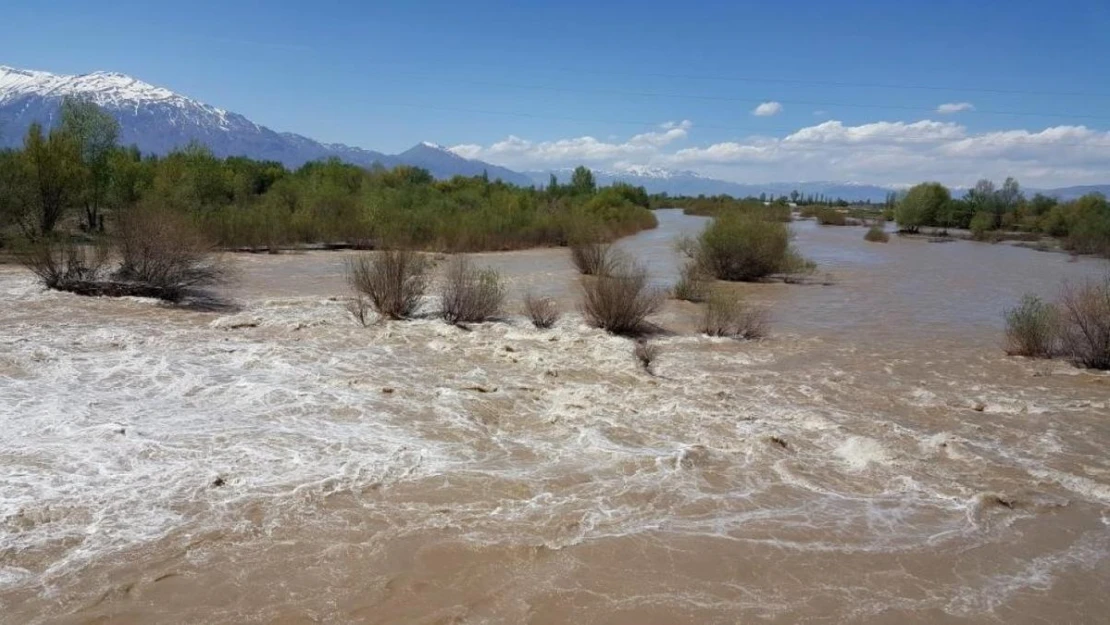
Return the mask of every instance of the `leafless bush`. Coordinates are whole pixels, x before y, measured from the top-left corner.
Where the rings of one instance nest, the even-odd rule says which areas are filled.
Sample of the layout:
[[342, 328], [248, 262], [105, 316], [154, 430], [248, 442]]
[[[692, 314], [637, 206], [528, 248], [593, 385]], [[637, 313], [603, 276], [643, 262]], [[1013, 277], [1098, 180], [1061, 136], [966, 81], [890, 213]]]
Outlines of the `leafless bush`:
[[384, 317], [391, 319], [402, 319], [410, 317], [418, 311], [428, 284], [429, 263], [423, 256], [408, 250], [390, 250], [382, 252], [361, 254], [348, 260], [346, 268], [347, 281], [356, 292], [367, 297], [375, 310]]
[[605, 274], [592, 278], [584, 279], [582, 283], [583, 294], [582, 311], [586, 319], [593, 325], [619, 335], [641, 335], [647, 330], [645, 319], [659, 310], [664, 301], [665, 293], [650, 286], [646, 268], [630, 262], [621, 262]]
[[68, 290], [75, 284], [100, 280], [104, 275], [111, 252], [110, 247], [102, 242], [92, 245], [80, 245], [67, 241], [63, 242], [47, 240], [39, 240], [17, 251], [17, 258], [24, 266], [37, 276], [46, 288], [60, 290]]
[[683, 267], [678, 280], [672, 290], [672, 294], [676, 299], [694, 302], [703, 302], [707, 296], [712, 278], [701, 267], [696, 261], [690, 261]]
[[483, 322], [497, 317], [501, 312], [505, 294], [505, 290], [498, 272], [487, 268], [483, 269], [475, 267], [465, 255], [459, 255], [454, 258], [448, 267], [441, 292], [442, 318], [451, 324]]
[[229, 269], [214, 252], [214, 248], [185, 216], [175, 212], [163, 210], [135, 209], [120, 217], [117, 241], [121, 264], [115, 275], [117, 280], [146, 287], [163, 299], [178, 301], [190, 290], [222, 284], [230, 278]]
[[539, 297], [530, 292], [524, 296], [523, 301], [525, 310], [535, 328], [544, 329], [551, 328], [559, 318], [560, 314], [557, 303], [552, 298], [546, 297]]
[[749, 306], [738, 297], [722, 290], [712, 293], [704, 306], [701, 328], [702, 332], [710, 336], [738, 338], [743, 339], [756, 339], [766, 337], [768, 330], [767, 312], [763, 309]]
[[572, 242], [569, 247], [572, 261], [579, 273], [585, 275], [602, 275], [608, 272], [614, 260], [611, 246], [606, 243], [594, 241], [586, 242]]
[[358, 323], [364, 327], [368, 326], [370, 305], [368, 301], [362, 294], [358, 294], [347, 302], [346, 309]]
[[1056, 307], [1032, 295], [1026, 295], [1018, 306], [1006, 312], [1006, 352], [1011, 355], [1018, 355], [1037, 358], [1051, 358], [1057, 351], [1057, 346], [1060, 335], [1059, 315]]
[[1061, 319], [1062, 331], [1062, 342], [1064, 354], [1078, 365], [1094, 369], [1110, 370], [1110, 275], [1101, 281], [1087, 282], [1081, 285], [1065, 285], [1057, 305]]
[[634, 356], [640, 363], [643, 369], [649, 373], [652, 373], [652, 365], [661, 352], [660, 347], [656, 344], [645, 341], [636, 341], [633, 352]]

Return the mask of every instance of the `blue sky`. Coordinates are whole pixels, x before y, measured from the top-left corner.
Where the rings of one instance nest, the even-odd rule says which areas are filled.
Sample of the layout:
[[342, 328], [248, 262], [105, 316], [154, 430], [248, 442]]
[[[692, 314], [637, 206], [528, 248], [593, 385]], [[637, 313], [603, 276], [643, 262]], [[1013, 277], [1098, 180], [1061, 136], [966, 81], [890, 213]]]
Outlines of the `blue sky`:
[[[578, 161], [610, 167], [662, 166], [751, 181], [833, 178], [896, 183], [936, 177], [959, 185], [974, 176], [1014, 173], [1036, 182], [1107, 182], [1110, 171], [1110, 55], [1106, 51], [1110, 4], [1102, 0], [1053, 2], [920, 0], [731, 2], [360, 2], [141, 3], [25, 2], [7, 2], [0, 28], [0, 64], [65, 73], [120, 71], [246, 116], [262, 124], [323, 139], [395, 153], [423, 139], [457, 147], [460, 153], [523, 169], [570, 165]], [[963, 102], [973, 108], [942, 115], [936, 107]]]

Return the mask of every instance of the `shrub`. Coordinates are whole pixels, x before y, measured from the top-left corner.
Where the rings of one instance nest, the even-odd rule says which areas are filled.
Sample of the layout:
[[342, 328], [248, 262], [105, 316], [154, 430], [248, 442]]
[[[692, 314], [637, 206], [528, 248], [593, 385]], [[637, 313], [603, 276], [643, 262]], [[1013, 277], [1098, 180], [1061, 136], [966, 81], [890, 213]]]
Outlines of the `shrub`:
[[356, 292], [366, 296], [379, 314], [389, 319], [403, 319], [413, 316], [419, 308], [428, 283], [427, 275], [430, 265], [424, 257], [412, 251], [404, 250], [392, 250], [373, 254], [364, 254], [348, 259], [346, 269], [347, 281]]
[[570, 244], [571, 259], [578, 272], [583, 275], [602, 275], [608, 271], [613, 262], [612, 248], [609, 244], [597, 241], [577, 241]]
[[346, 309], [358, 323], [364, 327], [368, 326], [368, 314], [370, 306], [368, 300], [361, 294], [359, 294], [347, 302]]
[[662, 351], [658, 345], [644, 341], [636, 341], [633, 351], [634, 357], [638, 360], [644, 370], [649, 373], [652, 373], [652, 365]]
[[789, 243], [790, 235], [788, 228], [784, 223], [764, 220], [757, 215], [738, 213], [732, 213], [718, 216], [699, 237], [697, 259], [702, 268], [718, 279], [737, 281], [753, 281], [777, 272], [790, 271], [801, 267], [806, 264], [796, 254]]
[[766, 310], [748, 306], [738, 297], [723, 291], [716, 291], [709, 297], [704, 308], [701, 324], [701, 331], [710, 336], [750, 339], [762, 338], [766, 336], [768, 323]]
[[646, 318], [659, 310], [664, 300], [664, 293], [650, 286], [646, 269], [639, 265], [623, 262], [605, 274], [584, 280], [582, 284], [583, 293], [582, 312], [589, 323], [614, 334], [636, 336], [646, 332]]
[[97, 281], [103, 279], [110, 254], [110, 248], [103, 243], [92, 246], [80, 245], [67, 241], [63, 242], [45, 239], [28, 244], [16, 252], [17, 259], [40, 280], [45, 288], [68, 291], [73, 289], [77, 284]]
[[1025, 295], [1017, 307], [1006, 311], [1006, 352], [1011, 355], [1018, 355], [1037, 358], [1050, 358], [1055, 354], [1059, 335], [1059, 327], [1057, 311], [1054, 306], [1033, 295]]
[[1098, 282], [1088, 282], [1080, 286], [1069, 285], [1065, 286], [1057, 306], [1061, 320], [1063, 352], [1077, 365], [1095, 369], [1110, 370], [1110, 276]]
[[871, 242], [878, 242], [885, 243], [889, 241], [889, 235], [883, 226], [878, 224], [875, 224], [870, 227], [864, 237], [865, 240]]
[[500, 314], [505, 295], [505, 291], [499, 274], [495, 270], [476, 268], [465, 255], [459, 255], [454, 258], [448, 266], [441, 292], [441, 317], [450, 324], [483, 322], [494, 318]]
[[977, 211], [971, 219], [969, 226], [974, 240], [983, 241], [987, 241], [991, 239], [990, 233], [994, 230], [994, 214], [986, 211]]
[[121, 265], [115, 276], [123, 281], [146, 286], [160, 293], [163, 299], [177, 301], [190, 290], [218, 285], [227, 281], [230, 277], [227, 267], [214, 253], [213, 247], [185, 216], [166, 210], [135, 209], [120, 216], [117, 236]]
[[813, 212], [817, 222], [821, 225], [829, 225], [842, 226], [847, 225], [847, 216], [843, 213], [835, 209], [826, 207], [820, 207]]
[[552, 327], [558, 319], [560, 314], [557, 304], [552, 298], [544, 297], [538, 297], [530, 292], [524, 296], [523, 300], [524, 308], [534, 327], [541, 329], [547, 329]]
[[705, 300], [712, 277], [707, 275], [697, 262], [688, 262], [682, 269], [678, 280], [672, 290], [672, 294], [675, 299], [693, 302], [701, 302]]

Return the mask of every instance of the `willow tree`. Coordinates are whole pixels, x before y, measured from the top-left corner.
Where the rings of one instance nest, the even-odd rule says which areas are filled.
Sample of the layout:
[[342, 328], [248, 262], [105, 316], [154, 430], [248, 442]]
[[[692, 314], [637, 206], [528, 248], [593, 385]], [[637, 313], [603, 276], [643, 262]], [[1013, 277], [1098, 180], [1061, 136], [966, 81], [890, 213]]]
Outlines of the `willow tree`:
[[104, 230], [100, 212], [110, 189], [112, 172], [111, 157], [116, 147], [119, 133], [119, 124], [116, 119], [90, 100], [67, 97], [63, 101], [61, 112], [63, 132], [74, 140], [79, 151], [81, 167], [79, 171], [79, 200], [84, 209], [85, 230], [91, 231]]

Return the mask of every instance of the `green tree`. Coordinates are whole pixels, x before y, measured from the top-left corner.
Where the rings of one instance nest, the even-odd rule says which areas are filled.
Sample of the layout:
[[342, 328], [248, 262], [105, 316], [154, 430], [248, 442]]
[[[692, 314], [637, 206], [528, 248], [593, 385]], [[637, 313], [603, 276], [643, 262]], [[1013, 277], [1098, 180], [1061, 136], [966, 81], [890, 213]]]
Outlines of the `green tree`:
[[951, 199], [950, 191], [943, 185], [936, 182], [929, 182], [916, 185], [910, 189], [898, 204], [895, 210], [895, 219], [902, 230], [913, 233], [918, 232], [921, 226], [937, 224], [937, 218], [945, 206]]
[[596, 192], [597, 186], [592, 171], [588, 168], [584, 166], [579, 166], [573, 171], [571, 182], [571, 186], [575, 194], [592, 194]]
[[116, 147], [119, 131], [119, 122], [91, 101], [67, 96], [63, 101], [61, 112], [62, 121], [61, 129], [75, 141], [79, 151], [81, 165], [78, 176], [80, 201], [84, 208], [85, 229], [91, 232], [104, 229], [100, 212], [111, 186], [111, 156]]
[[22, 215], [20, 224], [27, 236], [34, 239], [50, 235], [74, 199], [80, 174], [80, 157], [77, 145], [70, 136], [59, 129], [53, 129], [45, 138], [40, 124], [34, 123], [30, 127], [24, 141], [24, 154], [27, 161], [27, 170], [33, 191], [30, 209]]

